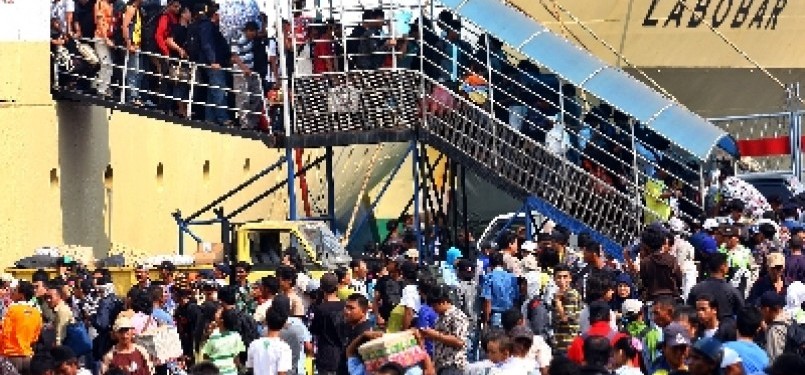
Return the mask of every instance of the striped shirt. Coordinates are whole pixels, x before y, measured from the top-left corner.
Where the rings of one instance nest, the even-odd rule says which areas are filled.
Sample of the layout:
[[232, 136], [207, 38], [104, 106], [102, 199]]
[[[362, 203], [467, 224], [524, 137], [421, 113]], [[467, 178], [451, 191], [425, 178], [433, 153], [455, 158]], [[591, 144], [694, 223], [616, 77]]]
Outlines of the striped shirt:
[[232, 41], [231, 46], [231, 53], [238, 56], [244, 65], [246, 65], [250, 70], [254, 70], [254, 62], [253, 45], [252, 40], [246, 38], [244, 34], [241, 33], [238, 38]]
[[236, 375], [238, 371], [234, 360], [240, 353], [245, 351], [245, 347], [242, 339], [238, 332], [230, 331], [223, 333], [217, 332], [213, 333], [201, 349], [201, 353], [210, 359], [215, 366], [220, 370], [220, 374], [225, 375]]

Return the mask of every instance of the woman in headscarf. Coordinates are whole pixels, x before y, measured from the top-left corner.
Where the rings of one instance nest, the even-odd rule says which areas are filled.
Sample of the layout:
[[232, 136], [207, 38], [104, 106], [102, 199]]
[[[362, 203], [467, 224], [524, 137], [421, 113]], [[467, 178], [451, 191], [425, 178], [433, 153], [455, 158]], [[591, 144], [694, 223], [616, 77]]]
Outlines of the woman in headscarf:
[[458, 279], [456, 270], [455, 265], [457, 260], [462, 257], [461, 251], [456, 247], [451, 247], [446, 253], [445, 258], [445, 262], [441, 266], [441, 272], [443, 279], [444, 283], [449, 286], [456, 286], [458, 283]]
[[612, 299], [609, 303], [611, 310], [619, 314], [620, 314], [622, 307], [624, 301], [628, 299], [639, 299], [637, 289], [631, 277], [628, 273], [622, 273], [616, 277], [616, 285], [614, 297]]

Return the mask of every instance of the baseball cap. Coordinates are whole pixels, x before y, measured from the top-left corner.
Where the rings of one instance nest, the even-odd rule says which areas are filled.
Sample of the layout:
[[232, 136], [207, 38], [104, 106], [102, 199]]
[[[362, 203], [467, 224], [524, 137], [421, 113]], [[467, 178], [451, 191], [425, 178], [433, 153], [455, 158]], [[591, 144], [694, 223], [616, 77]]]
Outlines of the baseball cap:
[[134, 328], [134, 325], [130, 317], [120, 315], [115, 321], [113, 327], [114, 331], [118, 331], [122, 329], [130, 329]]
[[703, 222], [702, 227], [706, 230], [711, 231], [719, 227], [719, 224], [717, 220], [713, 218], [708, 218]]
[[537, 245], [535, 242], [531, 241], [525, 241], [521, 246], [522, 249], [529, 252], [533, 252], [537, 247]]
[[674, 346], [684, 345], [688, 346], [691, 345], [691, 339], [690, 335], [689, 330], [684, 327], [680, 324], [675, 321], [664, 328], [663, 331], [664, 344]]
[[721, 229], [721, 233], [723, 236], [730, 237], [734, 237], [739, 236], [741, 235], [741, 231], [739, 227], [730, 225], [731, 226], [726, 226], [719, 228]]
[[622, 304], [622, 314], [627, 315], [635, 315], [639, 314], [643, 306], [643, 302], [637, 299], [625, 299]]
[[684, 232], [686, 228], [686, 224], [681, 219], [674, 217], [675, 218], [671, 218], [668, 222], [668, 225], [671, 231], [675, 233], [680, 233]]
[[785, 265], [785, 258], [783, 254], [778, 252], [768, 253], [767, 258], [768, 266], [773, 268], [774, 267], [784, 267]]
[[742, 362], [742, 359], [738, 353], [734, 350], [728, 347], [724, 346], [723, 349], [723, 357], [720, 366], [721, 368], [725, 368], [734, 364]]
[[336, 291], [338, 287], [338, 279], [336, 275], [332, 273], [327, 273], [321, 276], [320, 283], [320, 288], [323, 292], [328, 293], [332, 293]]
[[760, 300], [760, 307], [784, 307], [786, 303], [784, 297], [773, 290], [769, 290], [762, 294]]
[[404, 256], [410, 259], [419, 259], [419, 253], [418, 249], [414, 248], [413, 248], [406, 250]]
[[162, 262], [161, 263], [158, 267], [159, 270], [175, 271], [176, 270], [176, 266], [170, 261], [166, 260]]
[[714, 363], [721, 365], [722, 360], [724, 353], [722, 348], [722, 344], [719, 340], [712, 338], [704, 338], [697, 341], [693, 346], [693, 350], [694, 350], [703, 355], [708, 359]]

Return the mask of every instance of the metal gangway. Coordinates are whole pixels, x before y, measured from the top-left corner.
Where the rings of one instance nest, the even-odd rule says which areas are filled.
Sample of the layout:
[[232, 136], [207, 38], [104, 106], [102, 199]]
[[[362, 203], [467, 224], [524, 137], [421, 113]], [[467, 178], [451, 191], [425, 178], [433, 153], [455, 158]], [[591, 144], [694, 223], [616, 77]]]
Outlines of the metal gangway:
[[[588, 232], [613, 256], [620, 257], [623, 246], [631, 242], [646, 223], [674, 216], [693, 219], [702, 213], [707, 172], [714, 159], [736, 156], [735, 141], [724, 132], [620, 70], [607, 65], [500, 0], [383, 1], [354, 2], [291, 1], [263, 11], [270, 15], [264, 22], [274, 26], [280, 81], [268, 94], [212, 85], [202, 77], [213, 67], [204, 64], [142, 52], [150, 60], [168, 59], [170, 64], [186, 64], [185, 78], [140, 68], [133, 71], [126, 53], [123, 60], [98, 61], [94, 70], [67, 69], [54, 62], [54, 93], [60, 97], [87, 101], [177, 123], [266, 141], [270, 145], [291, 148], [330, 147], [340, 145], [407, 141], [427, 144], [575, 233]], [[187, 86], [190, 95], [179, 97], [154, 89], [135, 88], [157, 101], [182, 102], [186, 112], [180, 117], [158, 108], [128, 103], [126, 79], [107, 82], [115, 94], [107, 96], [84, 89], [98, 81], [98, 64], [122, 75], [141, 74], [155, 81]], [[213, 123], [200, 116], [201, 109], [216, 107], [240, 116], [257, 116], [270, 124], [259, 129], [242, 129]], [[227, 95], [251, 95], [257, 104], [251, 109], [213, 104], [194, 94], [198, 89], [223, 91]], [[85, 54], [66, 52], [72, 61], [88, 60]], [[237, 69], [223, 68], [231, 76], [243, 75]], [[64, 59], [64, 52], [57, 52], [53, 60]]]

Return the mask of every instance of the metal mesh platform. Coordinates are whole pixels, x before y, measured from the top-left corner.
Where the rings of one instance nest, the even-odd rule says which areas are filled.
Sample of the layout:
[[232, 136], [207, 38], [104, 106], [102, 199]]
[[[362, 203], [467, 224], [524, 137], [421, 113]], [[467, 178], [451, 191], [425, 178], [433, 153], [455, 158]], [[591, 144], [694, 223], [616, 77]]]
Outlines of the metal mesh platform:
[[419, 72], [403, 70], [383, 70], [379, 71], [360, 71], [294, 78], [294, 96], [295, 134], [316, 134], [349, 131], [363, 131], [384, 128], [413, 128], [421, 119], [419, 113], [418, 97], [421, 81]]

